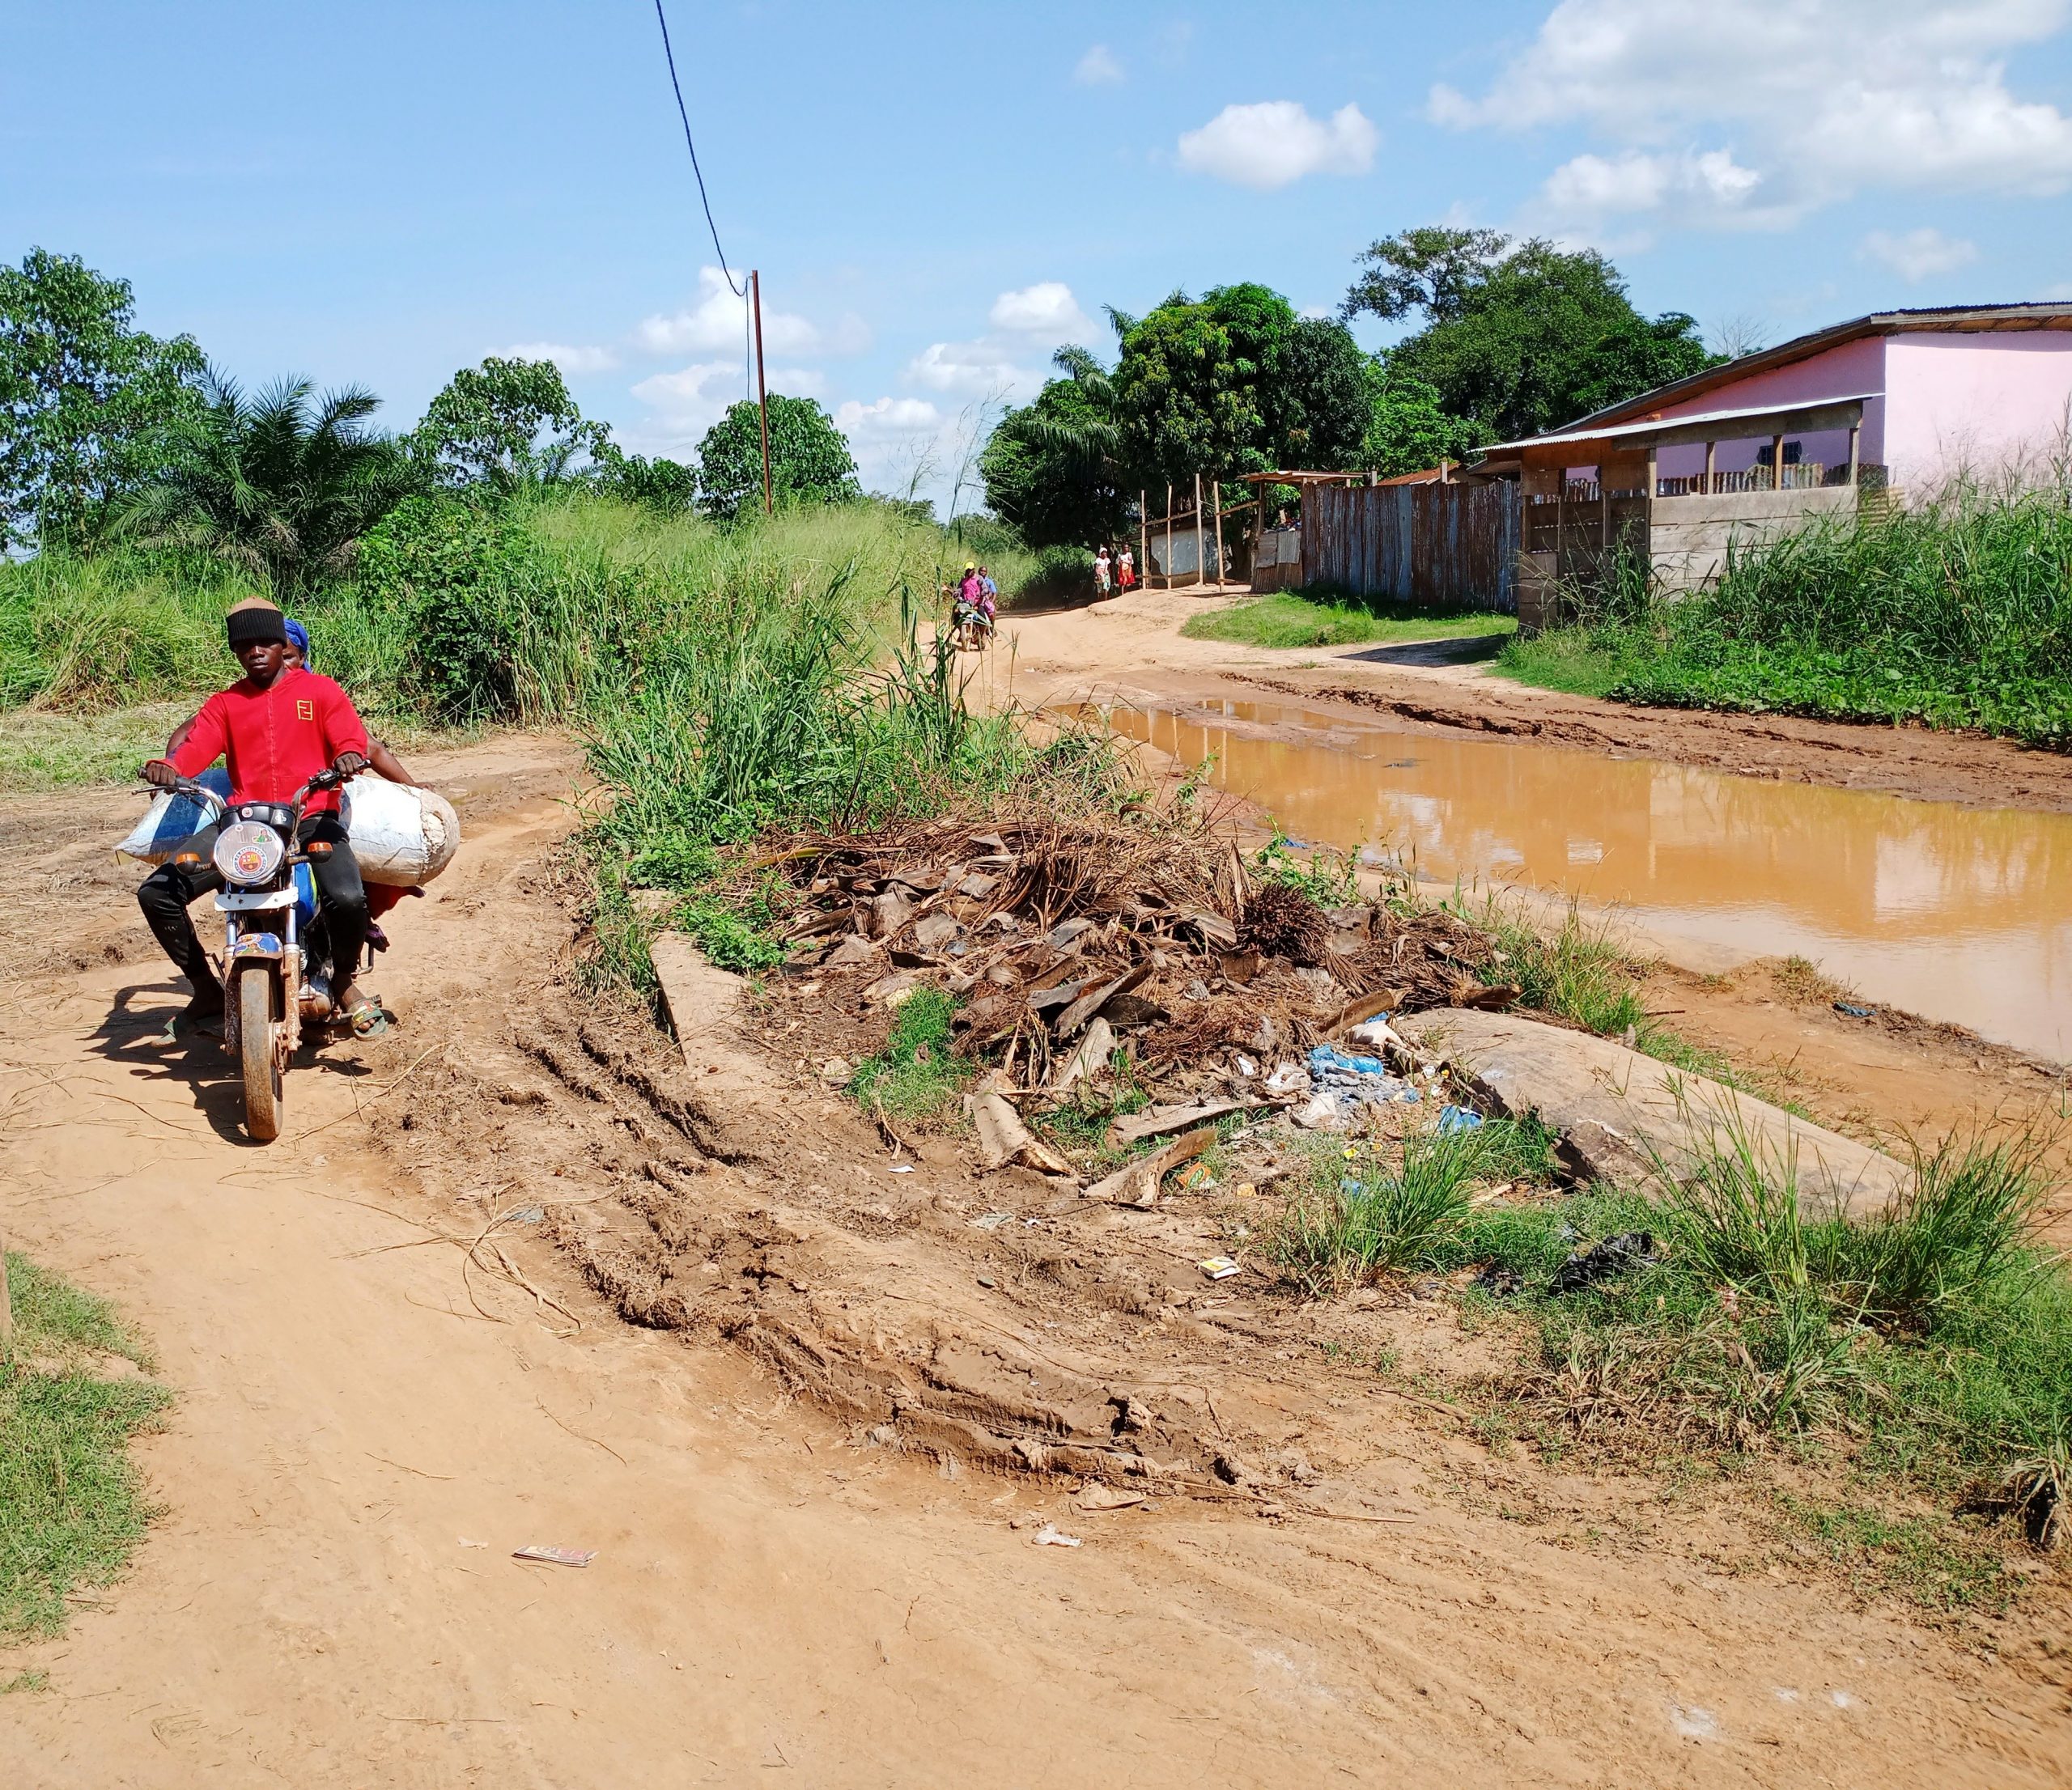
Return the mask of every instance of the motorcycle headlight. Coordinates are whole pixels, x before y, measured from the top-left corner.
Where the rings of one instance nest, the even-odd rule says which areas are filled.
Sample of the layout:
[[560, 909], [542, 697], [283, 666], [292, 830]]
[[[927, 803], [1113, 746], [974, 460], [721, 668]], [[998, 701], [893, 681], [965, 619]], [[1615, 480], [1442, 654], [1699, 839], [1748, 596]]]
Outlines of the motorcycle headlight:
[[285, 854], [285, 844], [280, 834], [270, 826], [249, 821], [234, 823], [219, 831], [213, 851], [214, 867], [231, 884], [250, 885], [266, 881], [278, 869]]

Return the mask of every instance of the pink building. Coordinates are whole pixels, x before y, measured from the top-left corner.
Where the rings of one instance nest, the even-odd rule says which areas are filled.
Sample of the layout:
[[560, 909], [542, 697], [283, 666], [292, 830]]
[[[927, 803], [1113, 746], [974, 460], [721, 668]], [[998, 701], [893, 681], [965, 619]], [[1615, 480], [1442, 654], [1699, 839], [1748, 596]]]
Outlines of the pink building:
[[1549, 586], [1619, 545], [1646, 546], [1660, 578], [1671, 587], [1692, 587], [1716, 575], [1732, 542], [1747, 543], [1824, 513], [1930, 494], [1961, 473], [1989, 477], [2046, 467], [2072, 448], [2072, 303], [1885, 312], [1836, 325], [1662, 387], [1535, 438], [1491, 448], [1471, 475], [1520, 480], [1523, 507], [1521, 620], [1532, 625], [1531, 585]]
[[[1885, 468], [1889, 483], [1920, 491], [1964, 470], [1989, 473], [2051, 457], [2072, 422], [2072, 303], [1885, 312], [1845, 323], [1745, 357], [1594, 414], [1560, 433], [1643, 419], [1666, 421], [1713, 413], [1862, 398], [1861, 460]], [[1786, 459], [1836, 467], [1847, 460], [1846, 431], [1828, 430], [1786, 435]], [[1715, 458], [1720, 472], [1744, 472], [1758, 464], [1767, 442], [1746, 439], [1721, 443]], [[1703, 448], [1684, 445], [1662, 454], [1662, 477], [1692, 477], [1703, 472]]]

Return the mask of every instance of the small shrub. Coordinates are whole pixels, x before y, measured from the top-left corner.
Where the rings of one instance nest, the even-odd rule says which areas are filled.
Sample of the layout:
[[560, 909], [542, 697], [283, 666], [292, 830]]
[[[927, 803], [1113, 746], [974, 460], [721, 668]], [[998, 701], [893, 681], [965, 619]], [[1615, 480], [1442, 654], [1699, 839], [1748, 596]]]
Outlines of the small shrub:
[[531, 598], [541, 580], [536, 542], [513, 510], [482, 507], [452, 498], [414, 498], [407, 500], [365, 537], [360, 549], [360, 582], [368, 596], [407, 616], [414, 647], [410, 672], [433, 715], [450, 722], [514, 716], [519, 706], [518, 663]]
[[865, 1110], [880, 1112], [890, 1119], [924, 1122], [940, 1120], [973, 1078], [970, 1065], [953, 1050], [952, 1026], [955, 1003], [939, 988], [919, 988], [898, 1007], [885, 1046], [860, 1064], [849, 1089]]
[[1274, 1244], [1276, 1258], [1291, 1276], [1314, 1293], [1368, 1278], [1378, 1270], [1451, 1266], [1458, 1262], [1470, 1211], [1469, 1191], [1512, 1147], [1495, 1121], [1477, 1129], [1419, 1134], [1405, 1139], [1399, 1164], [1390, 1169], [1371, 1143], [1319, 1151], [1307, 1190], [1290, 1203]]

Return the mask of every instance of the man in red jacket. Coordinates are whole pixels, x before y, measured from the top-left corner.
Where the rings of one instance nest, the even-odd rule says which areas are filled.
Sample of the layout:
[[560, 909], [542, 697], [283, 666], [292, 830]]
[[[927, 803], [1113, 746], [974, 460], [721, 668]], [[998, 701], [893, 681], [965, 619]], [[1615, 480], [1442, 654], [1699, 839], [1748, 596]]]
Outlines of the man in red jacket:
[[[235, 605], [226, 619], [229, 645], [246, 672], [240, 681], [206, 702], [185, 740], [166, 758], [151, 760], [141, 774], [157, 787], [170, 788], [177, 777], [193, 778], [223, 756], [232, 782], [231, 800], [287, 803], [310, 778], [329, 766], [349, 777], [367, 767], [368, 735], [347, 696], [335, 681], [308, 671], [284, 677], [287, 638], [284, 617], [273, 604], [255, 599]], [[337, 1007], [359, 1021], [379, 1014], [354, 985], [368, 922], [367, 895], [338, 812], [338, 792], [326, 791], [310, 798], [299, 833], [301, 843], [325, 839], [333, 847], [328, 857], [312, 863], [331, 946], [331, 984]], [[167, 863], [147, 878], [138, 891], [139, 905], [155, 936], [196, 990], [187, 1014], [197, 1022], [214, 1019], [222, 1012], [222, 992], [186, 912], [190, 903], [223, 884], [210, 858], [215, 832], [212, 827], [191, 843], [203, 861], [192, 870]]]

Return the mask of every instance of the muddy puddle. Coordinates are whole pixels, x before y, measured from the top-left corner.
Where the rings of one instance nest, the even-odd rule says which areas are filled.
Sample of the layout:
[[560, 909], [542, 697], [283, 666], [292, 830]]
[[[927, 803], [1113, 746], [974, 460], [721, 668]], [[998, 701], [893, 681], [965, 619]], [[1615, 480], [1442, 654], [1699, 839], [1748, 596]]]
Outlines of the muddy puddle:
[[1619, 904], [1650, 931], [1756, 955], [1802, 955], [1862, 995], [2061, 1062], [2072, 1058], [2072, 816], [1968, 808], [1870, 793], [1778, 783], [1644, 760], [1623, 760], [1528, 742], [1443, 740], [1387, 732], [1293, 706], [1226, 700], [1174, 712], [1114, 710], [1114, 729], [1192, 764], [1212, 755], [1215, 787], [1259, 803], [1290, 836], [1412, 864], [1424, 877], [1496, 879]]

